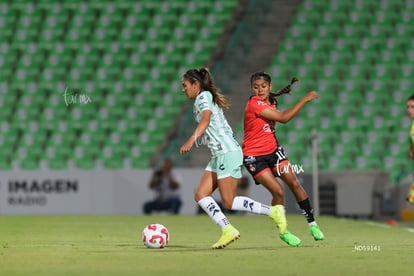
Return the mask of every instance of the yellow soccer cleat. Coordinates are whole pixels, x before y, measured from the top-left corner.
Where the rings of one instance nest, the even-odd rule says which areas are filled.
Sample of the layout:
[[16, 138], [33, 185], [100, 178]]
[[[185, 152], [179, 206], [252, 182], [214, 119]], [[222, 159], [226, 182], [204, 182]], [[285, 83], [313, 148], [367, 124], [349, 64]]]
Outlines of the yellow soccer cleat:
[[414, 204], [414, 181], [411, 186], [411, 188], [407, 197], [407, 202], [411, 204]]
[[407, 199], [407, 202], [414, 205], [414, 195], [412, 194], [411, 194], [407, 197], [406, 201]]
[[214, 249], [222, 249], [234, 241], [239, 239], [240, 238], [240, 234], [238, 230], [234, 227], [231, 225], [227, 225], [229, 226], [224, 227], [222, 232], [222, 236], [220, 238], [212, 247]]
[[287, 226], [287, 222], [285, 213], [285, 209], [283, 205], [274, 205], [276, 206], [271, 206], [271, 213], [269, 216], [275, 223], [281, 235], [282, 235], [286, 232]]

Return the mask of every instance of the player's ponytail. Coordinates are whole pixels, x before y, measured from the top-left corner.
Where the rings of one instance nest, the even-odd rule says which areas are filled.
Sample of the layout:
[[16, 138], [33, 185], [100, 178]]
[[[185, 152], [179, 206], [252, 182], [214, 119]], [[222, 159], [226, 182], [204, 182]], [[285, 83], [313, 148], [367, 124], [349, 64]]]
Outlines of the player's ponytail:
[[193, 83], [197, 81], [200, 83], [200, 88], [203, 90], [208, 91], [212, 94], [213, 98], [213, 102], [222, 108], [228, 108], [230, 107], [230, 103], [227, 97], [220, 93], [219, 89], [215, 86], [212, 75], [211, 75], [210, 71], [206, 68], [202, 68], [198, 69], [191, 69], [187, 71], [184, 75], [191, 83]]
[[291, 93], [292, 85], [296, 82], [300, 80], [296, 77], [293, 77], [290, 83], [284, 87], [279, 90], [275, 92], [271, 92], [270, 94], [275, 97], [277, 97], [283, 94], [289, 94]]

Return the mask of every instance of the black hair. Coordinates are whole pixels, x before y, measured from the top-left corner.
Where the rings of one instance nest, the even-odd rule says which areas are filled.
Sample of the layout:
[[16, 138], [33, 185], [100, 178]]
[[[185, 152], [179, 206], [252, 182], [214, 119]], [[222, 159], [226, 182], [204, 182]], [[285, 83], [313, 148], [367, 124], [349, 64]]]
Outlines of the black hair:
[[[296, 77], [293, 77], [290, 83], [276, 92], [270, 92], [269, 97], [270, 103], [273, 104], [274, 102], [276, 107], [278, 103], [276, 98], [277, 97], [283, 94], [290, 94], [292, 86], [292, 84], [300, 80]], [[271, 77], [268, 73], [261, 71], [262, 72], [257, 72], [251, 75], [250, 80], [251, 87], [253, 85], [254, 81], [259, 80], [263, 80], [271, 84]]]
[[263, 80], [269, 83], [271, 83], [271, 77], [268, 73], [261, 71], [262, 72], [257, 72], [251, 75], [250, 79], [250, 83], [252, 87], [254, 81], [259, 80]]
[[[250, 85], [253, 86], [254, 81], [259, 80], [263, 80], [269, 83], [270, 84], [272, 83], [271, 78], [271, 76], [267, 73], [263, 71], [259, 71], [261, 72], [257, 72], [251, 75], [250, 80]], [[269, 100], [272, 105], [274, 102], [276, 107], [278, 103], [276, 97], [280, 95], [275, 95], [274, 93], [270, 92], [269, 96]]]

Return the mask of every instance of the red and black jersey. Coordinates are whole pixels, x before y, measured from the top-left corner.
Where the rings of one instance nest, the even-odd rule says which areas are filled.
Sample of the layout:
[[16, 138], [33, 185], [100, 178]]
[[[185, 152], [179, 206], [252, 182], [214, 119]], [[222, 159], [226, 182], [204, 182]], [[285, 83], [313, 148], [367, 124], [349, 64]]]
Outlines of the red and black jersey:
[[251, 96], [245, 108], [244, 119], [244, 138], [242, 143], [243, 155], [246, 156], [257, 156], [269, 154], [275, 151], [278, 145], [275, 135], [275, 122], [260, 117], [260, 112], [267, 108], [275, 108], [276, 102], [269, 104], [264, 101], [258, 96]]

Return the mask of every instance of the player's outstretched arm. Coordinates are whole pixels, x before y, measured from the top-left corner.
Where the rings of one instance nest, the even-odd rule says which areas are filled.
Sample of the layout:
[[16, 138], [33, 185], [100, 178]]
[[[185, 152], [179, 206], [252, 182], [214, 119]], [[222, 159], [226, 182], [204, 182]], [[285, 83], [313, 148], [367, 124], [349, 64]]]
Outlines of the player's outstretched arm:
[[312, 91], [310, 92], [309, 92], [292, 107], [284, 111], [279, 111], [271, 108], [267, 108], [263, 110], [260, 114], [260, 116], [268, 120], [270, 120], [282, 123], [286, 123], [296, 116], [296, 115], [303, 107], [306, 103], [312, 100], [317, 98], [318, 96], [317, 92], [313, 91]]

